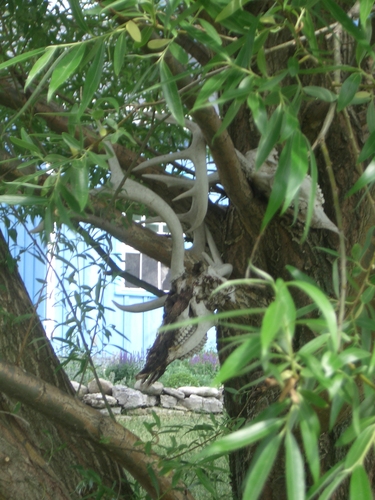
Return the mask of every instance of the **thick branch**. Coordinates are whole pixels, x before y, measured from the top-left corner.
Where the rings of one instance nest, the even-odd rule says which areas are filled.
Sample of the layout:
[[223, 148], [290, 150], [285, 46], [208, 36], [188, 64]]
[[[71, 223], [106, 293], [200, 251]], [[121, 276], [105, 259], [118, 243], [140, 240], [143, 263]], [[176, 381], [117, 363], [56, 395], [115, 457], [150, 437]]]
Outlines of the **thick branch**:
[[[150, 495], [155, 499], [162, 497], [166, 500], [195, 500], [189, 492], [181, 482], [177, 487], [172, 487], [172, 478], [160, 475], [158, 465], [159, 457], [154, 454], [146, 454], [141, 447], [135, 444], [140, 441], [138, 437], [117, 423], [71, 396], [19, 368], [0, 360], [0, 391], [26, 404], [78, 435], [93, 442], [96, 446], [107, 452], [120, 465], [126, 468]], [[150, 478], [149, 468], [152, 468], [158, 485], [159, 494]]]

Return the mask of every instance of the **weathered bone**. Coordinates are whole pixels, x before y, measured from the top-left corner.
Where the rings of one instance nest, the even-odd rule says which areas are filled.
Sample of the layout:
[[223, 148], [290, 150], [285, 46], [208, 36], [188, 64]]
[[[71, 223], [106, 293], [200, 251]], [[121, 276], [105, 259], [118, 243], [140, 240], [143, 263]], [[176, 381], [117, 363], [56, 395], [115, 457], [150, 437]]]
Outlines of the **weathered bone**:
[[[171, 207], [160, 197], [151, 190], [144, 186], [128, 178], [120, 191], [119, 196], [141, 203], [146, 205], [160, 215], [167, 224], [172, 236], [171, 278], [172, 282], [182, 275], [185, 271], [184, 264], [184, 242], [182, 226], [177, 216]], [[121, 183], [124, 177], [119, 163], [113, 148], [109, 142], [105, 141], [106, 146], [113, 156], [107, 160], [111, 173], [111, 177], [110, 182], [113, 188], [103, 187], [100, 191], [115, 191]]]
[[[236, 153], [243, 169], [248, 179], [264, 194], [269, 197], [271, 193], [274, 181], [278, 163], [278, 152], [273, 148], [268, 158], [258, 170], [255, 169], [255, 161], [257, 149], [246, 152], [245, 156], [238, 151]], [[311, 227], [319, 229], [326, 229], [338, 233], [338, 228], [327, 216], [324, 211], [324, 197], [321, 189], [318, 184], [316, 191], [313, 212], [311, 222]], [[306, 175], [299, 189], [298, 196], [298, 217], [303, 223], [306, 219], [306, 214], [312, 188], [312, 180], [310, 176]]]
[[129, 305], [122, 305], [114, 301], [112, 301], [116, 307], [126, 312], [131, 312], [136, 313], [145, 312], [157, 309], [164, 306], [165, 302], [167, 298], [167, 293], [165, 296], [159, 297], [155, 299], [141, 303]]
[[[191, 144], [187, 149], [177, 152], [159, 156], [146, 161], [135, 168], [134, 171], [139, 171], [148, 167], [164, 163], [168, 163], [180, 159], [190, 160], [194, 164], [195, 170], [195, 180], [193, 186], [188, 192], [177, 197], [176, 200], [186, 197], [192, 197], [192, 201], [190, 209], [187, 213], [178, 215], [179, 219], [188, 225], [191, 232], [202, 224], [207, 213], [209, 188], [206, 159], [206, 146], [203, 134], [198, 126], [193, 122], [185, 119], [185, 125], [192, 133], [192, 140]], [[170, 117], [166, 121], [170, 123], [176, 124], [176, 121]], [[164, 119], [163, 115], [155, 115], [157, 119]], [[182, 185], [186, 186], [185, 181]]]

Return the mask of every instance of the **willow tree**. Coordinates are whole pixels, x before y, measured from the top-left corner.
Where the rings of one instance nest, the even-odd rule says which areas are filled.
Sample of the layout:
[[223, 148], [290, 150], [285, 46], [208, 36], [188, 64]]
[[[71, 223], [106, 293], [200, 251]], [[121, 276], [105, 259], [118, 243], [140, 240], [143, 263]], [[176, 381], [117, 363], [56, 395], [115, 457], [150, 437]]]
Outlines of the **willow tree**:
[[[36, 0], [25, 9], [21, 2], [8, 2], [1, 29], [2, 52], [0, 96], [2, 119], [2, 202], [26, 205], [44, 220], [38, 229], [46, 238], [60, 225], [97, 228], [171, 267], [172, 291], [166, 296], [157, 291], [164, 308], [164, 333], [158, 337], [139, 376], [147, 383], [157, 379], [173, 359], [185, 357], [203, 346], [207, 329], [217, 323], [218, 346], [223, 368], [220, 378], [226, 385], [225, 407], [232, 418], [242, 417], [247, 427], [209, 449], [213, 452], [230, 452], [234, 496], [250, 498], [303, 498], [324, 490], [325, 498], [347, 498], [349, 479], [352, 496], [360, 486], [369, 499], [373, 483], [373, 458], [366, 456], [374, 437], [371, 411], [372, 387], [372, 248], [373, 201], [368, 186], [373, 180], [372, 164], [365, 170], [374, 153], [375, 110], [373, 100], [371, 17], [373, 2], [348, 3], [329, 0], [272, 2], [202, 1], [141, 2], [122, 0], [96, 3], [71, 0], [69, 9], [59, 3], [51, 7]], [[167, 222], [171, 238], [156, 234], [131, 218], [135, 214]], [[101, 253], [113, 272], [121, 272], [105, 252]], [[345, 459], [347, 444], [355, 441]], [[344, 426], [347, 430], [335, 447]]]

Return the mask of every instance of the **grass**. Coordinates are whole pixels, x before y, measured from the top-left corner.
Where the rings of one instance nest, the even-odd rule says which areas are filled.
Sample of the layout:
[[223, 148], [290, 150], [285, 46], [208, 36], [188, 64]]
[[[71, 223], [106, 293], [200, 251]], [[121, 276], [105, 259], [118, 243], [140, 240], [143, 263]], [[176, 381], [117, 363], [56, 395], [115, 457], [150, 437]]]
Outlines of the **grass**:
[[[145, 444], [146, 451], [150, 449], [165, 458], [167, 466], [176, 464], [178, 471], [181, 475], [181, 479], [189, 489], [196, 500], [228, 500], [232, 498], [230, 482], [228, 458], [223, 457], [199, 467], [195, 467], [189, 464], [189, 458], [194, 455], [226, 428], [225, 417], [190, 413], [184, 414], [145, 414], [141, 416], [123, 416], [118, 419], [125, 427], [136, 434]], [[139, 492], [142, 499], [147, 498], [145, 493]]]

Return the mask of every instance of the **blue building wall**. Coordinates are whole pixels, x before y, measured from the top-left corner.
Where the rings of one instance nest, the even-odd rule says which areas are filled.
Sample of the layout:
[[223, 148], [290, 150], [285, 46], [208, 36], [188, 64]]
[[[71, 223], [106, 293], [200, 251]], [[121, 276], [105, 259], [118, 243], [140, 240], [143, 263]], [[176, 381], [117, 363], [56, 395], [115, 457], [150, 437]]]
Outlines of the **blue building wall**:
[[[104, 314], [105, 322], [97, 322], [96, 311], [92, 311], [85, 323], [91, 333], [95, 333], [95, 344], [94, 351], [110, 355], [118, 353], [123, 349], [133, 353], [145, 355], [147, 350], [154, 342], [158, 328], [162, 322], [163, 309], [159, 309], [144, 313], [129, 313], [121, 311], [114, 306], [112, 300], [124, 305], [128, 305], [151, 300], [154, 296], [142, 290], [136, 289], [125, 289], [122, 279], [118, 278], [114, 281], [107, 277], [105, 289], [101, 302], [106, 309]], [[63, 325], [67, 318], [73, 315], [67, 299], [60, 290], [56, 276], [51, 275], [47, 276], [48, 264], [40, 258], [39, 252], [35, 247], [33, 239], [26, 230], [19, 226], [17, 232], [17, 245], [8, 237], [5, 225], [0, 222], [0, 228], [8, 241], [12, 255], [18, 260], [18, 268], [33, 303], [38, 304], [38, 313], [45, 326], [47, 334], [51, 339], [54, 347], [57, 352], [68, 345], [57, 339], [65, 339], [70, 325]], [[100, 278], [99, 267], [94, 264], [99, 259], [94, 251], [87, 249], [81, 241], [77, 247], [79, 252], [86, 253], [88, 259], [72, 258], [69, 252], [63, 252], [63, 256], [66, 260], [67, 264], [78, 270], [75, 276], [76, 282], [88, 288], [93, 288], [92, 295], [95, 295], [95, 285]], [[71, 302], [75, 305], [74, 291], [78, 291], [78, 285], [72, 284], [68, 290]], [[62, 271], [63, 261], [55, 261], [54, 265], [57, 275]], [[94, 335], [88, 335], [87, 328], [84, 333], [88, 345]], [[107, 338], [104, 331], [105, 326], [112, 336]], [[121, 249], [114, 247], [114, 253], [119, 253]], [[121, 243], [117, 242], [117, 246], [121, 247]], [[30, 224], [30, 230], [34, 225]]]
[[[86, 259], [76, 257], [72, 258], [70, 252], [66, 251], [61, 254], [66, 261], [55, 261], [54, 266], [57, 275], [61, 276], [63, 265], [71, 267], [70, 271], [77, 270], [75, 277], [77, 284], [64, 285], [70, 297], [70, 301], [75, 304], [74, 292], [82, 285], [87, 289], [92, 289], [91, 295], [95, 295], [95, 287], [99, 279], [106, 279], [105, 290], [99, 302], [105, 307], [104, 321], [98, 321], [95, 308], [85, 321], [86, 329], [83, 333], [89, 345], [95, 333], [95, 342], [93, 351], [100, 354], [113, 355], [123, 350], [144, 356], [156, 337], [158, 329], [162, 322], [163, 308], [143, 313], [134, 313], [124, 312], [116, 308], [112, 302], [113, 300], [120, 304], [127, 305], [148, 301], [156, 297], [142, 289], [125, 288], [123, 279], [117, 278], [113, 282], [109, 276], [105, 277], [96, 264], [99, 259], [96, 253], [80, 242], [77, 247], [78, 253], [85, 254]], [[52, 274], [47, 275], [48, 263], [41, 257], [48, 252], [41, 244], [35, 245], [39, 240], [38, 235], [34, 240], [22, 226], [18, 226], [17, 245], [9, 240], [12, 255], [18, 260], [19, 271], [33, 303], [38, 305], [38, 313], [57, 353], [63, 353], [67, 347], [66, 336], [69, 329], [75, 323], [65, 324], [67, 318], [72, 317], [72, 311], [68, 303], [67, 297], [62, 294], [57, 278]], [[208, 349], [216, 349], [216, 333], [213, 327], [208, 333]], [[121, 255], [123, 244], [115, 241], [112, 255]], [[0, 222], [0, 228], [7, 239], [6, 227]], [[106, 335], [105, 329], [111, 334], [109, 339]], [[30, 223], [30, 230], [35, 226]], [[72, 239], [77, 237], [72, 232]], [[124, 265], [119, 263], [120, 268]]]

